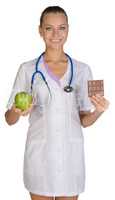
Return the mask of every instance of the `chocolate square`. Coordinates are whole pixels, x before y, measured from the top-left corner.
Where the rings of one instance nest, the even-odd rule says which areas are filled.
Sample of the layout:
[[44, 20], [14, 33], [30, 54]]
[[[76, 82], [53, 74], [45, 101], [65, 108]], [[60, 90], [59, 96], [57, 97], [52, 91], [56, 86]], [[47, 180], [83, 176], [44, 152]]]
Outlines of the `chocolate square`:
[[88, 96], [90, 97], [96, 94], [101, 94], [99, 95], [104, 96], [104, 81], [102, 80], [89, 80], [88, 83]]

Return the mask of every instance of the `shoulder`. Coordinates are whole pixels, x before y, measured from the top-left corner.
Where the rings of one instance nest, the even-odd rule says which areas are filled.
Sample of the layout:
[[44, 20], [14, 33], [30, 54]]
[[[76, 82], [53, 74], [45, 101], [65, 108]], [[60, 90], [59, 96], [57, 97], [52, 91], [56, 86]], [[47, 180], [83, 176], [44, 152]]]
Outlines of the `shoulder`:
[[91, 70], [91, 68], [88, 64], [78, 60], [74, 58], [72, 58], [72, 60], [77, 71], [81, 73], [82, 72], [92, 71]]
[[37, 60], [37, 58], [34, 58], [34, 59], [27, 61], [24, 62], [20, 64], [20, 65], [19, 69], [25, 71], [33, 71], [35, 69], [35, 65]]
[[74, 66], [74, 74], [76, 75], [74, 75], [77, 79], [79, 81], [88, 80], [93, 79], [93, 76], [91, 68], [88, 64], [81, 61], [75, 60], [77, 59], [72, 58], [72, 59]]

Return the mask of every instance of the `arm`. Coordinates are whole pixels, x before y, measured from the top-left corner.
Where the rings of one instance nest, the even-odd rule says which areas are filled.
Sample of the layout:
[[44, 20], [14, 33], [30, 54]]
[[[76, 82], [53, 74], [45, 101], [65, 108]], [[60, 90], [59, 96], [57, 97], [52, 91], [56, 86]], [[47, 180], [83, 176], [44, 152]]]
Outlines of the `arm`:
[[80, 111], [80, 117], [81, 123], [83, 127], [87, 127], [93, 124], [102, 114], [107, 109], [109, 105], [109, 102], [103, 97], [99, 95], [94, 95], [96, 96], [92, 96], [91, 99], [90, 97], [91, 101], [95, 107], [95, 110], [92, 112], [88, 112]]
[[90, 126], [100, 117], [102, 113], [98, 112], [95, 108], [95, 111], [91, 112], [82, 112], [81, 110], [80, 115], [80, 117], [81, 123], [84, 128]]
[[5, 113], [5, 119], [8, 124], [8, 125], [12, 125], [16, 123], [20, 118], [20, 116], [25, 114], [26, 116], [26, 113], [21, 111], [21, 110], [16, 108], [14, 104], [13, 105], [15, 96], [18, 92], [24, 91], [28, 91], [28, 87], [26, 77], [25, 73], [26, 75], [27, 66], [29, 65], [25, 64], [21, 64], [17, 73], [13, 86], [12, 90], [7, 106], [8, 109]]
[[15, 107], [15, 105], [13, 105], [11, 109], [6, 111], [5, 115], [5, 119], [8, 124], [8, 125], [12, 125], [16, 123], [20, 118], [22, 116], [27, 116], [27, 115], [31, 113], [29, 112], [31, 112], [33, 108], [33, 104], [31, 104], [29, 108], [25, 111], [21, 111], [21, 110]]

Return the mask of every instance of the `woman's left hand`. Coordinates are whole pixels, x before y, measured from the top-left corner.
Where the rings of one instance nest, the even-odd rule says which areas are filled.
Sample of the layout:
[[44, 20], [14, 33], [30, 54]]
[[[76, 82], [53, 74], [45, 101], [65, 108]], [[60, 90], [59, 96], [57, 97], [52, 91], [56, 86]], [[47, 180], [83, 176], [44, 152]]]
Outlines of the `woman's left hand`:
[[95, 107], [97, 111], [101, 113], [105, 111], [105, 109], [106, 111], [109, 106], [109, 102], [106, 98], [105, 100], [105, 97], [101, 96], [98, 94], [95, 95], [91, 97], [90, 98], [91, 101]]

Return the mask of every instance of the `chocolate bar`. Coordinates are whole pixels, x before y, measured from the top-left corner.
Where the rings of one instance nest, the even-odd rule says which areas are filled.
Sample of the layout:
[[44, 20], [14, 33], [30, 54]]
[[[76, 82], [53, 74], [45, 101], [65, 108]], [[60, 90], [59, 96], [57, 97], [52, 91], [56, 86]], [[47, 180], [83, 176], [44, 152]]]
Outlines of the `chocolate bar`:
[[102, 80], [89, 80], [88, 83], [88, 96], [90, 97], [96, 94], [101, 94], [99, 95], [104, 96], [104, 81]]

